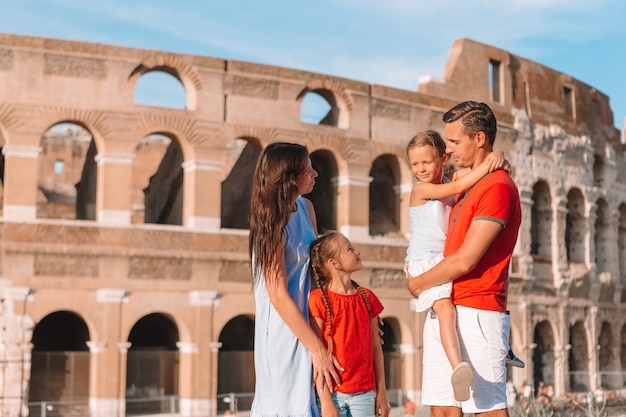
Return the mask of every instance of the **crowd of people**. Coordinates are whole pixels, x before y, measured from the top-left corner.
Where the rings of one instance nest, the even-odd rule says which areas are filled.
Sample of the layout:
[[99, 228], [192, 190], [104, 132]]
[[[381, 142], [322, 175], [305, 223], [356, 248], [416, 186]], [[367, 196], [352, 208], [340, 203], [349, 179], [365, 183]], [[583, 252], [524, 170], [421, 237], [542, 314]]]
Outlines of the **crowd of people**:
[[[424, 325], [423, 344], [422, 405], [429, 405], [433, 417], [460, 417], [464, 412], [480, 416], [507, 416], [506, 360], [517, 359], [509, 347], [510, 318], [507, 309], [508, 269], [521, 222], [519, 193], [506, 168], [502, 153], [493, 152], [498, 125], [492, 110], [484, 103], [463, 101], [442, 115], [445, 140], [435, 131], [421, 132], [408, 142], [407, 154], [416, 182], [410, 197], [411, 236], [406, 261], [407, 288], [421, 311], [427, 311]], [[256, 306], [254, 353], [256, 382], [251, 417], [388, 417], [390, 409], [387, 399], [379, 324], [383, 306], [372, 291], [357, 284], [350, 275], [362, 268], [360, 254], [347, 237], [332, 230], [318, 237], [314, 205], [303, 196], [312, 191], [317, 175], [305, 146], [277, 141], [267, 146], [259, 156], [252, 183], [249, 245]], [[445, 173], [448, 158], [453, 158], [457, 171]]]

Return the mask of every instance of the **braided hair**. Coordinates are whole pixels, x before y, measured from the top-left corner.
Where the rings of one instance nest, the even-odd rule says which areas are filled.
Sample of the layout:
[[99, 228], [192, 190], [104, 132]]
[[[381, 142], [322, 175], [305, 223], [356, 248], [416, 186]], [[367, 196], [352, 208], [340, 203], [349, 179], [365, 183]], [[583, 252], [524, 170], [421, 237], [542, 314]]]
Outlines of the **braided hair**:
[[[328, 351], [332, 353], [333, 349], [332, 329], [333, 319], [333, 315], [331, 306], [327, 291], [331, 281], [331, 277], [327, 270], [326, 263], [329, 259], [338, 258], [340, 254], [340, 248], [337, 242], [337, 238], [344, 235], [336, 231], [331, 230], [326, 232], [314, 241], [311, 245], [310, 249], [311, 255], [310, 260], [311, 274], [320, 290], [328, 316], [327, 337], [327, 345]], [[370, 301], [364, 289], [355, 281], [351, 280], [352, 284], [361, 295], [364, 300], [369, 315], [371, 315], [371, 306]]]

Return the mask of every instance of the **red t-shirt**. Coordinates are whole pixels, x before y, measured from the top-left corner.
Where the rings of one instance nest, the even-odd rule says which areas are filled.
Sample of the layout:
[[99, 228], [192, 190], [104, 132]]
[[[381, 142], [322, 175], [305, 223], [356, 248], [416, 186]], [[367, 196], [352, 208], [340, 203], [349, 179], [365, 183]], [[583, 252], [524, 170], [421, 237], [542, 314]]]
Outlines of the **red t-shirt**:
[[506, 311], [506, 292], [508, 285], [509, 263], [516, 243], [521, 222], [521, 209], [518, 189], [508, 174], [503, 170], [497, 170], [484, 178], [464, 194], [460, 195], [451, 213], [449, 227], [444, 250], [444, 256], [454, 253], [463, 243], [472, 221], [477, 220], [490, 220], [498, 222], [504, 226], [475, 268], [453, 281], [452, 299], [454, 304], [478, 309], [502, 312]]
[[[383, 311], [383, 306], [377, 297], [367, 288], [363, 288], [368, 297], [371, 308], [371, 316], [369, 315], [365, 301], [359, 291], [350, 295], [339, 294], [326, 290], [332, 310], [333, 321], [332, 325], [333, 353], [345, 371], [339, 371], [341, 378], [341, 386], [336, 386], [334, 390], [345, 393], [357, 393], [376, 389], [376, 381], [373, 356], [373, 340], [371, 324], [371, 318], [378, 316]], [[322, 329], [326, 346], [327, 340], [329, 318], [326, 306], [319, 288], [310, 292], [309, 303], [309, 310], [311, 317], [316, 317], [323, 321]]]

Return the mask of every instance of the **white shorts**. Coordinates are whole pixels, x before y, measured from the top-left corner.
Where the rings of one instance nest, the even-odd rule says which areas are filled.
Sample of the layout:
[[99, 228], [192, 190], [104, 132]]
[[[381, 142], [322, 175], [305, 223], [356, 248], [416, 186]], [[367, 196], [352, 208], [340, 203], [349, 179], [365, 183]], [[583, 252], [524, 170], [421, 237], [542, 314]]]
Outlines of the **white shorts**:
[[510, 326], [510, 316], [504, 313], [474, 309], [457, 305], [457, 328], [460, 338], [462, 359], [470, 363], [474, 371], [474, 378], [470, 388], [470, 399], [460, 403], [454, 399], [450, 380], [452, 369], [441, 344], [438, 318], [433, 314], [427, 314], [424, 327], [423, 347], [422, 405], [449, 406], [461, 407], [464, 413], [479, 413], [507, 408], [506, 383], [506, 365], [505, 360], [509, 347], [508, 341]]
[[[420, 293], [414, 304], [415, 311], [420, 312], [424, 311], [430, 308], [436, 300], [451, 297], [452, 283], [448, 282], [428, 289]], [[417, 276], [431, 269], [443, 259], [443, 253], [429, 258], [418, 260], [412, 260], [405, 263], [405, 273], [408, 272], [412, 276]]]

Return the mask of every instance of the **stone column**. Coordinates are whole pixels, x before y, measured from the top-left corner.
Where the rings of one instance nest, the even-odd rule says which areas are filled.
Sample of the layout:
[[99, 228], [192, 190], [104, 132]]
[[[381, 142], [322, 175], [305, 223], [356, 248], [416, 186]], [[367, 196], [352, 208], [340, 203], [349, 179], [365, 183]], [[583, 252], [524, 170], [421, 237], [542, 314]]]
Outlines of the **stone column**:
[[426, 313], [416, 311], [416, 305], [417, 299], [411, 297], [410, 302], [410, 309], [413, 313], [413, 345], [401, 345], [400, 350], [403, 355], [404, 368], [407, 373], [403, 385], [405, 387], [407, 398], [417, 404], [421, 404], [422, 378], [422, 374], [423, 366], [422, 362], [423, 358], [423, 332], [425, 317]]
[[132, 165], [135, 155], [118, 153], [98, 153], [95, 158], [98, 167], [97, 178], [96, 209], [96, 218], [98, 222], [107, 224], [120, 225], [127, 225], [131, 223]]
[[3, 395], [0, 404], [0, 416], [13, 417], [28, 415], [28, 383], [30, 379], [32, 343], [30, 343], [34, 322], [26, 313], [28, 302], [32, 301], [34, 292], [31, 288], [10, 286], [9, 280], [0, 279], [0, 391]]
[[183, 221], [183, 225], [197, 230], [212, 231], [219, 231], [221, 223], [221, 175], [222, 163], [215, 161], [202, 161], [195, 160], [183, 162], [184, 180]]
[[342, 176], [338, 177], [337, 192], [338, 196], [337, 203], [337, 224], [339, 231], [353, 241], [366, 241], [370, 239], [369, 230], [369, 185], [373, 179], [369, 176]]
[[97, 308], [101, 311], [100, 315], [102, 322], [95, 327], [105, 329], [100, 335], [101, 340], [93, 340], [89, 342], [91, 354], [90, 363], [90, 396], [89, 400], [91, 417], [124, 417], [125, 411], [127, 352], [131, 344], [122, 339], [122, 329], [123, 305], [129, 302], [129, 292], [123, 289], [113, 288], [101, 288], [96, 291]]
[[[202, 415], [207, 408], [200, 406], [199, 402], [195, 400], [194, 390], [194, 386], [197, 382], [197, 372], [194, 372], [194, 369], [198, 369], [198, 347], [197, 343], [189, 342], [177, 342], [176, 345], [179, 350], [179, 399], [179, 411], [181, 416], [197, 416]], [[187, 376], [187, 378], [182, 377]]]
[[567, 204], [567, 199], [563, 197], [557, 197], [555, 200], [555, 214], [553, 222], [552, 231], [553, 240], [552, 243], [552, 256], [554, 280], [554, 285], [557, 290], [563, 285], [569, 282], [570, 277], [569, 270], [569, 266], [567, 258], [567, 248], [565, 240], [566, 218], [568, 213]]
[[28, 220], [36, 218], [38, 181], [38, 159], [40, 150], [40, 146], [30, 146], [6, 145], [1, 149], [4, 157], [3, 208], [3, 215], [5, 219], [12, 220]]
[[180, 394], [180, 412], [182, 416], [207, 416], [212, 417], [217, 415], [217, 378], [218, 370], [217, 353], [221, 344], [217, 343], [214, 325], [214, 309], [219, 303], [220, 294], [215, 291], [204, 291], [193, 291], [189, 293], [189, 301], [193, 311], [193, 324], [191, 328], [191, 337], [198, 348], [197, 352], [192, 355], [186, 355], [187, 366], [193, 365], [188, 375], [190, 379], [184, 396], [182, 391]]

